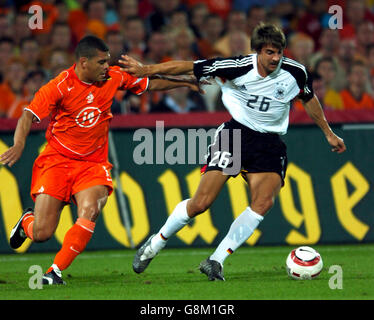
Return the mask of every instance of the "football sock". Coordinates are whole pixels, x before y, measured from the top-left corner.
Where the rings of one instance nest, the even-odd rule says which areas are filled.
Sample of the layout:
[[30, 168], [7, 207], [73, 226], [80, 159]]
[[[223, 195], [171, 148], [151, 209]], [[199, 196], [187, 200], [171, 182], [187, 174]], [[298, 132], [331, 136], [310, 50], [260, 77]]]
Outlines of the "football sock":
[[160, 230], [156, 235], [156, 236], [152, 238], [151, 245], [152, 250], [157, 253], [163, 248], [164, 248], [169, 238], [176, 233], [186, 225], [191, 219], [187, 213], [187, 203], [189, 199], [186, 199], [178, 204], [175, 208], [172, 213], [169, 217], [166, 222]]
[[33, 231], [34, 217], [33, 213], [30, 212], [24, 216], [21, 223], [22, 225], [22, 227], [27, 237], [33, 240]]
[[218, 246], [214, 253], [210, 257], [211, 260], [215, 260], [223, 264], [224, 260], [230, 255], [248, 239], [252, 234], [259, 224], [263, 219], [263, 217], [255, 212], [248, 206], [233, 222], [230, 228], [228, 233]]
[[76, 222], [67, 232], [64, 238], [63, 242], [62, 247], [55, 257], [53, 264], [57, 266], [60, 271], [64, 270], [70, 266], [73, 261], [86, 247], [91, 238], [94, 231], [95, 226], [95, 222], [89, 220], [84, 218], [78, 218]]

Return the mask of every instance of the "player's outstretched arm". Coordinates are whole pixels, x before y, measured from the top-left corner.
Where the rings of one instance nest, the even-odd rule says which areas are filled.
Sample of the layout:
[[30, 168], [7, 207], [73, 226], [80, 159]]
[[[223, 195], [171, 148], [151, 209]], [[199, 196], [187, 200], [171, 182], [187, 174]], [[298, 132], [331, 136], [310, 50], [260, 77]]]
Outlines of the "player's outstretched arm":
[[164, 76], [159, 76], [156, 78], [151, 78], [149, 83], [148, 90], [152, 91], [163, 90], [168, 90], [180, 87], [187, 87], [194, 91], [201, 93], [205, 93], [200, 87], [198, 82], [196, 78], [193, 76], [188, 76], [181, 78], [172, 77]]
[[17, 161], [18, 161], [22, 154], [26, 141], [28, 135], [33, 121], [34, 116], [30, 111], [25, 110], [22, 115], [18, 121], [15, 132], [14, 137], [14, 142], [13, 146], [6, 151], [0, 155], [0, 160], [3, 165], [7, 165], [10, 167]]
[[304, 108], [313, 121], [319, 126], [325, 135], [328, 142], [332, 148], [333, 152], [341, 153], [345, 151], [346, 147], [343, 140], [334, 133], [330, 127], [326, 119], [318, 98], [315, 96], [304, 104]]
[[144, 65], [135, 59], [129, 56], [125, 55], [121, 55], [119, 62], [122, 66], [121, 70], [126, 72], [136, 77], [147, 77], [158, 74], [165, 75], [176, 75], [189, 74], [193, 72], [193, 61], [169, 61], [164, 63], [149, 65]]

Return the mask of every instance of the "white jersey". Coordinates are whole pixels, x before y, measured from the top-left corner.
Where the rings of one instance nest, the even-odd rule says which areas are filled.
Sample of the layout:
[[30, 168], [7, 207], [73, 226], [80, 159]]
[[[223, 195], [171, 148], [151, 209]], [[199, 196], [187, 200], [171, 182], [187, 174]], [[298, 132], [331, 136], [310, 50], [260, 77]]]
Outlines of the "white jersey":
[[229, 58], [225, 59], [219, 58], [195, 61], [194, 66], [194, 74], [199, 79], [205, 77], [215, 77], [217, 83], [221, 86], [222, 94], [222, 100], [225, 106], [235, 120], [255, 131], [267, 133], [276, 133], [282, 135], [286, 133], [288, 128], [290, 103], [296, 96], [306, 102], [313, 97], [312, 81], [310, 76], [305, 67], [299, 63], [283, 56], [276, 69], [272, 73], [265, 77], [260, 76], [257, 69], [257, 54], [249, 54], [251, 55]]

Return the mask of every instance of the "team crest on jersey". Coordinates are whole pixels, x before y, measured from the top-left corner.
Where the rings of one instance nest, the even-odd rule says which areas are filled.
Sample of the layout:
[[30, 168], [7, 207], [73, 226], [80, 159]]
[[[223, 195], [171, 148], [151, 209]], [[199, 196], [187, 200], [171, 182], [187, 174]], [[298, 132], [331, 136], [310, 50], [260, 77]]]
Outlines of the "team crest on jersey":
[[101, 112], [99, 108], [95, 107], [87, 107], [83, 109], [82, 109], [76, 117], [75, 120], [76, 122], [80, 127], [87, 128], [91, 127], [95, 125], [99, 119], [101, 115]]
[[279, 100], [283, 100], [285, 98], [286, 92], [286, 87], [287, 85], [283, 83], [276, 83], [274, 97]]
[[94, 97], [92, 93], [90, 92], [88, 96], [86, 98], [88, 104], [92, 103], [94, 99]]

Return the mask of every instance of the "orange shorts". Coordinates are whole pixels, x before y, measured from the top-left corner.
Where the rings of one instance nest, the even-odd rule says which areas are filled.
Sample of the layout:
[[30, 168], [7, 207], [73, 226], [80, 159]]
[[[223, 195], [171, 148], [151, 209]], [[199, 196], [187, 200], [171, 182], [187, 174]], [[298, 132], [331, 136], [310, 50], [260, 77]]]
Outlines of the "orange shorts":
[[97, 185], [104, 185], [108, 187], [109, 196], [113, 190], [112, 180], [110, 174], [110, 170], [113, 166], [108, 162], [104, 162], [98, 163], [94, 162], [71, 159], [60, 154], [51, 147], [48, 144], [44, 150], [35, 161], [33, 166], [31, 188], [31, 196], [34, 202], [37, 194], [48, 194], [66, 203], [70, 203], [72, 196], [78, 192]]

